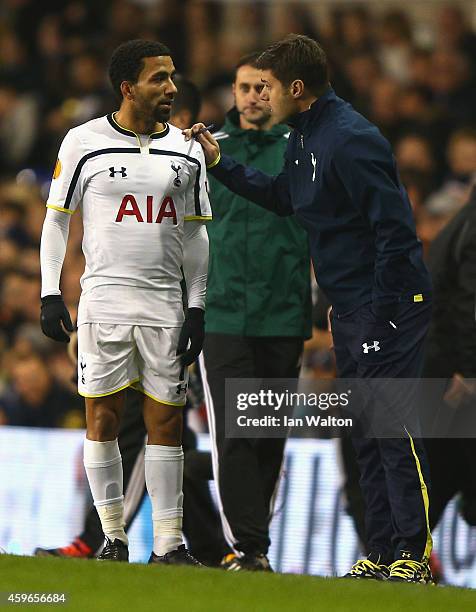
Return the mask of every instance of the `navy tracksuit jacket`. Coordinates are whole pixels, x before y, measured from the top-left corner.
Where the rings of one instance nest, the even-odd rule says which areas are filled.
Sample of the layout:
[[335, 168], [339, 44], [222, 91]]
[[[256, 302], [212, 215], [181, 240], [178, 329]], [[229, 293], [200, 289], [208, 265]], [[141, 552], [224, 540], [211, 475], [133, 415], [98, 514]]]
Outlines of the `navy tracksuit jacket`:
[[[309, 109], [292, 118], [292, 128], [282, 171], [277, 177], [271, 177], [255, 169], [243, 166], [226, 155], [209, 172], [232, 191], [279, 215], [294, 215], [308, 232], [309, 244], [317, 281], [333, 306], [332, 328], [339, 377], [364, 378], [417, 378], [421, 372], [423, 343], [430, 317], [431, 281], [424, 263], [408, 197], [400, 181], [390, 146], [379, 130], [329, 88]], [[402, 396], [396, 404], [399, 434], [393, 438], [353, 437], [361, 474], [361, 486], [367, 508], [367, 535], [369, 550], [388, 563], [397, 558], [412, 558], [419, 561], [431, 552], [431, 539], [428, 526], [427, 468], [423, 448], [419, 441], [411, 438], [406, 428], [406, 412], [409, 389], [403, 385]]]

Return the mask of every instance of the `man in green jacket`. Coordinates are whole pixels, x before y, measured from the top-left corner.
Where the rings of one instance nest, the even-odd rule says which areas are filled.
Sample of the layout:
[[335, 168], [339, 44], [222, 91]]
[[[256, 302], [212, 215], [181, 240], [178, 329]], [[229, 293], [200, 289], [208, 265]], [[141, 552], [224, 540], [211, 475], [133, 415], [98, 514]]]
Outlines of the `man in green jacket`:
[[[210, 194], [214, 217], [207, 227], [210, 244], [210, 257], [206, 309], [206, 336], [200, 362], [211, 434], [213, 465], [224, 533], [235, 555], [230, 555], [225, 567], [231, 570], [271, 570], [266, 554], [270, 544], [269, 528], [284, 452], [285, 439], [234, 439], [225, 437], [225, 378], [298, 378], [304, 339], [311, 337], [310, 259], [306, 234], [292, 217], [281, 218], [263, 209], [249, 204], [210, 176]], [[260, 72], [254, 65], [259, 54], [252, 54], [241, 59], [236, 69], [233, 91], [236, 105], [228, 115], [222, 130], [214, 135], [223, 151], [240, 161], [271, 174], [280, 172], [289, 130], [284, 125], [275, 125], [268, 106], [258, 98], [262, 87]]]

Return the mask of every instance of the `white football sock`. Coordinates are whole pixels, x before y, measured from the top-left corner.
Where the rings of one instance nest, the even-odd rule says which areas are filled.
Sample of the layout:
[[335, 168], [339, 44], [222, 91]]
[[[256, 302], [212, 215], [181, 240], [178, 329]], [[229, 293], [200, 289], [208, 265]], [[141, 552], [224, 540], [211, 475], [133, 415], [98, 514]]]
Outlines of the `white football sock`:
[[182, 534], [183, 500], [183, 465], [184, 457], [182, 447], [176, 447], [157, 445], [146, 445], [145, 454], [145, 474], [146, 486], [151, 500], [154, 538], [153, 552], [161, 556], [176, 549], [183, 543]]
[[117, 538], [128, 545], [128, 539], [124, 530], [123, 473], [122, 460], [117, 440], [102, 442], [85, 439], [84, 446], [84, 464], [95, 506], [99, 516], [104, 534], [113, 541]]

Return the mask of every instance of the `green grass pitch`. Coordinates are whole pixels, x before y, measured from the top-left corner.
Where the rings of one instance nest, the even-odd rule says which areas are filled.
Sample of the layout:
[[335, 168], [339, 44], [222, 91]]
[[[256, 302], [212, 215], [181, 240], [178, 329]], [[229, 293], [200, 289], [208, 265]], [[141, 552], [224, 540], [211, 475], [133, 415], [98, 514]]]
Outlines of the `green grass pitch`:
[[[420, 612], [451, 612], [476, 611], [476, 591], [455, 588], [383, 583], [317, 578], [309, 576], [249, 573], [227, 573], [220, 570], [164, 567], [92, 561], [24, 557], [0, 555], [0, 591], [3, 599], [0, 603], [0, 609], [7, 611], [15, 608], [91, 611], [127, 610], [133, 612], [153, 611], [168, 612], [272, 612], [277, 611], [302, 612]], [[6, 605], [6, 592], [66, 592], [67, 604], [54, 604]]]

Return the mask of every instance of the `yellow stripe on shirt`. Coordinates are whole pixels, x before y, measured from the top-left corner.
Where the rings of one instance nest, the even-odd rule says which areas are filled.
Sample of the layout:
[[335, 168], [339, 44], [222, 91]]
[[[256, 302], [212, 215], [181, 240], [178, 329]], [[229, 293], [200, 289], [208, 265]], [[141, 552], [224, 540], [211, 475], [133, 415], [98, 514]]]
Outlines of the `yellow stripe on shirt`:
[[52, 209], [72, 215], [73, 215], [75, 211], [71, 211], [71, 210], [60, 207], [55, 206], [50, 204], [46, 204], [46, 207]]

